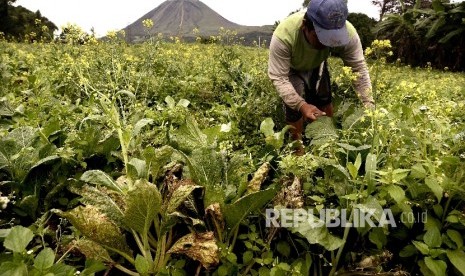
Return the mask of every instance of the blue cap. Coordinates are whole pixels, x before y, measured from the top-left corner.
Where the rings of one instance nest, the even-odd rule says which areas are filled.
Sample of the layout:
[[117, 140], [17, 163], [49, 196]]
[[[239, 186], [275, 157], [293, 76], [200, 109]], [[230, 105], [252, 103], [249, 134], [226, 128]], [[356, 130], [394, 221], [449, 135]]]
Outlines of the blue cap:
[[317, 37], [322, 44], [329, 47], [336, 47], [345, 45], [349, 43], [349, 34], [346, 26], [346, 22], [348, 15], [347, 0], [311, 0], [307, 9], [307, 16], [312, 20]]

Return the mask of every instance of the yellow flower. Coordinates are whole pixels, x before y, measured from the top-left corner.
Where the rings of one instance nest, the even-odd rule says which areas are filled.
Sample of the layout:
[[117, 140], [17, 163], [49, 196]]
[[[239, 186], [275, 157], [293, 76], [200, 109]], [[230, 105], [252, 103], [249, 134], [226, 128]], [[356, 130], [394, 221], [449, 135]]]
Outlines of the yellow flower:
[[151, 29], [154, 25], [154, 24], [153, 20], [149, 19], [146, 19], [142, 21], [144, 27], [148, 29]]

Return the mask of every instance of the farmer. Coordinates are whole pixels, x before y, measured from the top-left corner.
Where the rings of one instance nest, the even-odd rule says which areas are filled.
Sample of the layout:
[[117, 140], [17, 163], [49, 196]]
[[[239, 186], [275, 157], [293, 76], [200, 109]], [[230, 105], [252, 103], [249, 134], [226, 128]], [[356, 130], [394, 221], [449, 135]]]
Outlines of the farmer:
[[369, 108], [374, 107], [374, 101], [371, 95], [371, 83], [360, 40], [356, 30], [350, 22], [346, 21], [348, 15], [347, 0], [311, 0], [306, 11], [301, 11], [289, 16], [280, 23], [274, 32], [271, 40], [268, 67], [268, 74], [283, 101], [284, 110], [286, 122], [292, 126], [290, 133], [292, 139], [299, 142], [295, 153], [299, 155], [303, 154], [302, 136], [304, 121], [312, 122], [321, 116], [333, 116], [332, 96], [330, 89], [330, 78], [326, 61], [331, 52], [339, 54], [345, 65], [351, 67], [353, 72], [358, 76], [354, 83], [356, 93], [365, 106]]

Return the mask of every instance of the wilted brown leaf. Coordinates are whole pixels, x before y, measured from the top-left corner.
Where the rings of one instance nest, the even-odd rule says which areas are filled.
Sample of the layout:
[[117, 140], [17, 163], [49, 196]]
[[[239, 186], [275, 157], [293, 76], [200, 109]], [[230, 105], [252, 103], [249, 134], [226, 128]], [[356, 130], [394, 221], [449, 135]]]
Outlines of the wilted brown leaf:
[[219, 203], [215, 203], [210, 205], [205, 209], [206, 215], [208, 217], [209, 217], [216, 222], [216, 225], [219, 226], [221, 231], [224, 230], [225, 224], [224, 218], [222, 213], [221, 210], [220, 205]]
[[78, 250], [84, 255], [85, 255], [86, 259], [99, 260], [107, 263], [111, 263], [114, 262], [111, 258], [107, 250], [99, 244], [90, 240], [86, 239], [80, 239], [72, 242], [71, 245], [75, 247]]
[[253, 178], [252, 179], [248, 184], [247, 189], [247, 194], [253, 193], [259, 191], [261, 188], [261, 186], [265, 180], [268, 175], [271, 166], [269, 162], [264, 162], [260, 167], [254, 174]]
[[90, 205], [84, 206], [86, 207], [80, 206], [66, 212], [54, 210], [58, 215], [69, 220], [73, 226], [81, 232], [84, 236], [93, 241], [102, 245], [117, 249], [123, 252], [129, 253], [131, 252], [122, 233], [120, 228], [104, 214], [99, 211], [96, 207]]
[[184, 254], [193, 259], [198, 261], [207, 269], [213, 266], [216, 266], [219, 262], [219, 252], [215, 237], [213, 232], [207, 232], [203, 233], [192, 233], [185, 236], [179, 239], [171, 248], [167, 253]]
[[273, 202], [275, 206], [279, 205], [288, 208], [302, 208], [304, 204], [303, 194], [301, 181], [298, 177], [294, 177], [294, 180], [288, 179], [283, 183], [283, 187], [279, 193], [276, 196]]

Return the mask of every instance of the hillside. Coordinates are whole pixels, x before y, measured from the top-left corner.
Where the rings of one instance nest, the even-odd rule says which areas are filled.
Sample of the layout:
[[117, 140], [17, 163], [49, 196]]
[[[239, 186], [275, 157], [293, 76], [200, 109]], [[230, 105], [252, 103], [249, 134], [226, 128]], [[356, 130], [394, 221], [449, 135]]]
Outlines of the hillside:
[[[218, 34], [220, 28], [222, 27], [228, 30], [233, 30], [238, 32], [238, 36], [245, 38], [246, 43], [250, 43], [254, 40], [258, 41], [259, 37], [263, 40], [269, 41], [272, 33], [272, 25], [257, 27], [259, 26], [245, 26], [237, 24], [226, 19], [199, 0], [167, 0], [154, 9], [150, 11], [131, 24], [124, 28], [129, 41], [134, 42], [140, 41], [149, 36], [156, 35], [160, 33], [166, 36], [181, 36], [187, 40], [196, 38], [193, 33], [194, 28], [199, 30], [199, 35], [203, 37], [207, 37]], [[154, 26], [148, 31], [144, 27], [142, 21], [150, 18], [154, 22]]]

